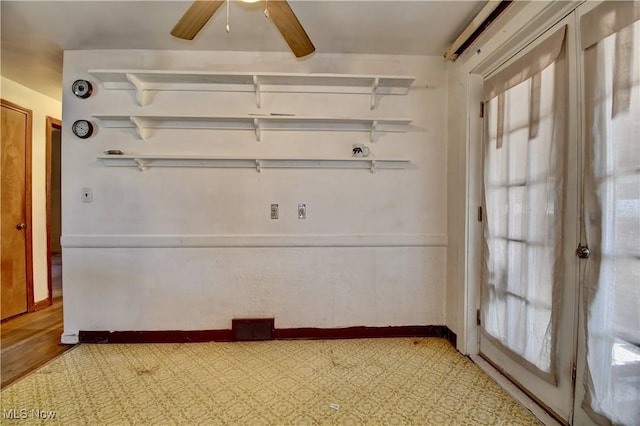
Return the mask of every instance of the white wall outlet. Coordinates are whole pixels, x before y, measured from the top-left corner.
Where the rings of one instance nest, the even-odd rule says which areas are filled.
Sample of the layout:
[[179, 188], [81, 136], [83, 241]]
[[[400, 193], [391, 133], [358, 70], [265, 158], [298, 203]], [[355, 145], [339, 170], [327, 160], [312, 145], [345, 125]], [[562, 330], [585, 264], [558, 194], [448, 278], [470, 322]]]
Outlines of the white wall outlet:
[[306, 219], [306, 204], [298, 204], [298, 219]]
[[270, 208], [271, 214], [271, 219], [278, 219], [279, 217], [279, 205], [277, 204], [271, 204], [271, 210]]
[[87, 203], [91, 203], [93, 200], [93, 196], [92, 189], [90, 188], [82, 188], [81, 198], [82, 202]]

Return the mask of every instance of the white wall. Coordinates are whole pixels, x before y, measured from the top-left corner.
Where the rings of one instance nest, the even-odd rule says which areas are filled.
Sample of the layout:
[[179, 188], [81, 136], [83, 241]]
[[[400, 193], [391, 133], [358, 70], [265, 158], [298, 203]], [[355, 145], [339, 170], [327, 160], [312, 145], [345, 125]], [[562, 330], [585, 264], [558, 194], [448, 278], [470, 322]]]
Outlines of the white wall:
[[[369, 134], [354, 132], [265, 132], [260, 143], [251, 131], [191, 130], [156, 130], [148, 140], [140, 141], [133, 129], [106, 129], [96, 119], [97, 134], [85, 141], [72, 136], [69, 125], [63, 129], [63, 225], [65, 341], [74, 341], [79, 330], [184, 330], [229, 329], [233, 317], [276, 317], [276, 328], [368, 326], [445, 325], [445, 299], [447, 223], [446, 168], [446, 67], [440, 57], [349, 55], [317, 55], [300, 62], [287, 53], [136, 51], [117, 51], [65, 51], [63, 120], [68, 124], [96, 113], [228, 115], [271, 112], [310, 115], [405, 117], [414, 120], [408, 132], [381, 134], [376, 143], [368, 143]], [[263, 94], [263, 108], [257, 109], [253, 93], [185, 92], [155, 92], [150, 106], [137, 106], [133, 92], [106, 90], [85, 71], [92, 68], [110, 68], [375, 74], [411, 75], [417, 78], [407, 96], [382, 96], [377, 109], [369, 111], [369, 96], [325, 94]], [[106, 149], [120, 149], [128, 153], [250, 156], [349, 157], [352, 143], [366, 143], [376, 157], [409, 158], [413, 166], [406, 170], [382, 170], [372, 174], [365, 170], [271, 169], [258, 173], [253, 169], [159, 168], [141, 172], [134, 168], [107, 168], [95, 159]], [[93, 80], [95, 92], [88, 100], [75, 99], [66, 89], [78, 78]], [[94, 202], [81, 203], [81, 190], [92, 187]], [[270, 203], [280, 204], [280, 220], [269, 219]], [[297, 203], [307, 204], [307, 220], [296, 219]]]
[[0, 88], [0, 96], [4, 99], [32, 111], [32, 218], [34, 301], [39, 302], [48, 298], [48, 284], [46, 226], [46, 116], [58, 119], [62, 116], [62, 104], [56, 100], [32, 90], [2, 76]]

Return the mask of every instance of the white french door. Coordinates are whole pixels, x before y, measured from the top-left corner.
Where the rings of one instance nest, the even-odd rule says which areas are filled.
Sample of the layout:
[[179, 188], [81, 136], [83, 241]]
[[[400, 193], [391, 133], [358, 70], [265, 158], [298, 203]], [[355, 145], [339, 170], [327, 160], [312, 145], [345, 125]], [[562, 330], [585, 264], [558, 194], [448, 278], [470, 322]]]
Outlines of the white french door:
[[[485, 79], [484, 202], [485, 207], [480, 347], [481, 354], [567, 424], [640, 425], [640, 1], [586, 2], [515, 58]], [[558, 48], [558, 34], [564, 35]]]
[[574, 424], [589, 423], [631, 425], [640, 425], [640, 2], [607, 2], [600, 4], [587, 4], [579, 9], [581, 37], [580, 52], [584, 70], [584, 210], [584, 240], [588, 243], [591, 254], [582, 271], [582, 298], [581, 302]]
[[564, 421], [570, 422], [573, 406], [573, 370], [574, 366], [578, 284], [577, 273], [578, 264], [574, 254], [579, 237], [578, 214], [578, 114], [576, 110], [578, 82], [568, 76], [576, 76], [575, 42], [576, 38], [575, 17], [568, 17], [548, 31], [514, 59], [485, 79], [484, 196], [484, 240], [481, 312], [480, 354]]

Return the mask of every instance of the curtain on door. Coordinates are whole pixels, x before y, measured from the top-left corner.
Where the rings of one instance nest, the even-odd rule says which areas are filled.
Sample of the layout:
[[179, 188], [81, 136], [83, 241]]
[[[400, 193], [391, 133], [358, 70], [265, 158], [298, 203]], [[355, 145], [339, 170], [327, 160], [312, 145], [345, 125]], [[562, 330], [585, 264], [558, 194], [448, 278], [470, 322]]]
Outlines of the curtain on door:
[[585, 136], [586, 142], [585, 175], [585, 225], [588, 244], [592, 253], [585, 266], [584, 309], [586, 317], [587, 355], [585, 382], [586, 397], [582, 405], [595, 421], [601, 424], [640, 425], [640, 20], [640, 2], [605, 2], [581, 18], [581, 40], [584, 51], [585, 85]]
[[566, 143], [565, 128], [567, 104], [567, 69], [564, 48], [565, 26], [509, 66], [484, 82], [485, 112], [484, 177], [484, 206], [486, 213], [484, 224], [485, 248], [483, 252], [482, 317], [482, 330], [484, 337], [490, 340], [519, 363], [546, 380], [555, 383], [555, 356], [557, 321], [561, 290], [561, 247]]

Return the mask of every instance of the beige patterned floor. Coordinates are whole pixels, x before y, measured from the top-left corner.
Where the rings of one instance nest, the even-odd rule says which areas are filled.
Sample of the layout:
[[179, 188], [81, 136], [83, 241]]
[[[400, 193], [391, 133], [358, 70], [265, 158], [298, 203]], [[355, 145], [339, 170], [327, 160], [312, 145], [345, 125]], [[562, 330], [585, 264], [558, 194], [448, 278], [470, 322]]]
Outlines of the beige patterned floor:
[[[4, 424], [140, 425], [149, 424], [309, 425], [314, 424], [365, 425], [520, 425], [539, 424], [533, 416], [513, 400], [472, 362], [455, 351], [447, 341], [437, 338], [400, 338], [314, 341], [286, 341], [219, 343], [108, 345], [80, 345], [28, 376], [3, 390], [0, 396]], [[42, 413], [55, 412], [55, 418], [46, 421], [37, 420], [38, 409]], [[27, 420], [9, 420], [12, 414]]]

